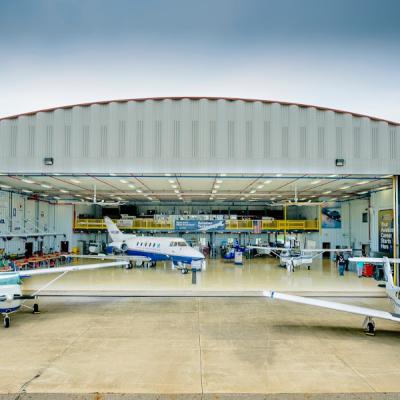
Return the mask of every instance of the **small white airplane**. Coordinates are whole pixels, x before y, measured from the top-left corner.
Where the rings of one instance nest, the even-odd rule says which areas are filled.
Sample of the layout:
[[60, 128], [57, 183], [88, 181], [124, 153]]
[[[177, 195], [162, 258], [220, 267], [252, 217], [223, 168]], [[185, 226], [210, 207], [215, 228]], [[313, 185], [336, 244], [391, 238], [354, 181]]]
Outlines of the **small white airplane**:
[[158, 261], [170, 261], [184, 274], [188, 272], [188, 264], [194, 270], [201, 270], [205, 262], [205, 256], [199, 251], [189, 246], [183, 238], [144, 236], [138, 236], [131, 234], [125, 234], [120, 231], [115, 223], [109, 217], [104, 217], [109, 235], [112, 241], [107, 245], [106, 250], [107, 255], [100, 258], [121, 259], [127, 259], [131, 261], [135, 260], [141, 262], [146, 261], [154, 264]]
[[266, 297], [298, 303], [320, 307], [331, 309], [364, 316], [365, 317], [363, 327], [368, 335], [375, 335], [375, 323], [373, 318], [377, 318], [384, 319], [396, 322], [400, 322], [400, 287], [395, 285], [393, 279], [391, 265], [391, 263], [400, 263], [400, 259], [390, 259], [386, 257], [380, 258], [355, 257], [353, 258], [349, 258], [349, 261], [369, 263], [382, 264], [384, 265], [385, 276], [387, 281], [386, 286], [386, 292], [392, 304], [394, 309], [393, 313], [385, 311], [363, 307], [344, 304], [335, 302], [297, 296], [271, 291], [264, 291], [263, 293]]
[[[21, 307], [27, 308], [32, 310], [34, 314], [39, 313], [39, 306], [37, 302], [34, 303], [32, 308], [24, 304], [26, 300], [37, 300], [39, 293], [70, 272], [85, 270], [89, 270], [108, 267], [123, 266], [128, 263], [125, 261], [115, 261], [113, 262], [109, 262], [92, 264], [76, 265], [48, 268], [40, 268], [33, 270], [16, 271], [4, 272], [0, 272], [0, 313], [3, 317], [3, 324], [5, 328], [9, 328], [11, 321], [10, 314], [14, 313], [20, 310]], [[60, 274], [44, 286], [30, 295], [22, 295], [22, 289], [23, 279], [38, 275], [45, 275], [48, 274]]]
[[308, 270], [310, 270], [313, 259], [321, 255], [326, 252], [352, 252], [352, 248], [338, 249], [333, 249], [329, 248], [321, 249], [301, 249], [281, 247], [259, 246], [250, 245], [246, 247], [249, 249], [255, 249], [259, 252], [264, 252], [261, 254], [272, 254], [279, 258], [280, 262], [280, 266], [286, 267], [289, 272], [293, 272], [295, 267], [298, 267], [302, 265], [307, 265]]

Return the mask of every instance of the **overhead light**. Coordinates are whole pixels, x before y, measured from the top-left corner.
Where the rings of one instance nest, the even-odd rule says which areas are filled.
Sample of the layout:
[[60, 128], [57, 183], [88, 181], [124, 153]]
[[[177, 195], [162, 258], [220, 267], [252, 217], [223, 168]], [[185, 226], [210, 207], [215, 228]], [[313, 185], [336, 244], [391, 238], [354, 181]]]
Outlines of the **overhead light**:
[[363, 194], [367, 194], [369, 192], [367, 191], [364, 191], [357, 193], [361, 195]]
[[76, 179], [71, 179], [71, 182], [78, 184], [80, 183], [80, 181]]
[[53, 173], [54, 176], [60, 176], [62, 174], [58, 173]]
[[6, 189], [10, 189], [11, 187], [7, 185], [0, 185], [1, 188]]
[[110, 176], [116, 176], [116, 174], [114, 173], [109, 173]]
[[180, 193], [179, 190], [174, 190], [175, 193]]
[[74, 196], [79, 197], [83, 197], [81, 195], [77, 194]]
[[167, 181], [171, 184], [174, 184], [175, 182], [176, 181], [171, 179]]
[[390, 188], [388, 186], [384, 186], [379, 188], [381, 190], [385, 190]]
[[60, 198], [61, 197], [55, 196], [54, 195], [53, 199], [59, 200]]
[[258, 184], [257, 189], [262, 189], [263, 187], [263, 185], [259, 185]]
[[126, 180], [122, 179], [120, 179], [120, 182], [124, 184], [128, 183]]
[[176, 185], [172, 185], [172, 188], [176, 189], [178, 186]]
[[349, 188], [351, 186], [344, 186], [339, 189], [344, 190], [345, 190]]
[[240, 198], [241, 202], [242, 201], [246, 199], [243, 197]]
[[131, 184], [129, 184], [128, 187], [133, 188], [135, 188], [135, 185]]
[[336, 174], [332, 174], [328, 176], [331, 178], [333, 178], [339, 176]]
[[333, 201], [337, 200], [337, 198], [332, 198], [329, 200]]
[[40, 185], [44, 188], [50, 189], [53, 187], [51, 186], [46, 184], [42, 184]]
[[316, 195], [312, 195], [312, 196], [309, 197], [311, 198], [316, 198], [317, 196]]
[[136, 192], [141, 193], [142, 193], [142, 190], [138, 189], [137, 188]]
[[271, 183], [271, 180], [268, 180], [264, 181], [264, 184], [268, 184]]
[[42, 197], [48, 197], [48, 194], [41, 194]]
[[219, 184], [223, 183], [223, 180], [216, 180], [216, 183]]
[[62, 189], [60, 189], [60, 192], [63, 193], [69, 193], [69, 191]]
[[166, 176], [172, 176], [170, 175], [172, 174], [168, 173], [163, 174]]
[[305, 198], [301, 198], [300, 201], [305, 201], [307, 199]]
[[256, 193], [256, 190], [252, 190], [251, 189], [250, 194], [252, 194]]
[[324, 195], [332, 193], [333, 192], [329, 190], [324, 192], [321, 194], [325, 194]]
[[31, 190], [23, 189], [22, 188], [22, 192], [27, 193], [32, 193], [32, 191]]
[[150, 199], [150, 201], [153, 200], [152, 197], [147, 197], [149, 201]]
[[221, 173], [220, 175], [219, 173], [219, 176], [224, 177], [228, 174], [225, 173]]
[[384, 178], [392, 178], [393, 175], [386, 175], [384, 176], [382, 177]]
[[310, 200], [309, 198], [308, 203], [311, 203], [311, 199]]
[[282, 174], [279, 173], [279, 174], [274, 175], [277, 177], [282, 177]]
[[271, 201], [274, 201], [275, 199], [275, 197], [273, 197], [272, 196]]
[[350, 195], [349, 195], [345, 195], [341, 197], [346, 198], [350, 197]]
[[215, 194], [217, 193], [217, 190], [212, 190], [212, 193]]
[[360, 185], [366, 184], [369, 182], [367, 181], [360, 181], [362, 182], [358, 182], [355, 184]]
[[89, 200], [93, 200], [92, 199], [91, 197], [85, 197], [85, 199]]
[[36, 183], [34, 181], [27, 179], [23, 178], [22, 181], [26, 183], [31, 184]]
[[210, 196], [209, 200], [213, 200], [215, 198], [211, 197]]
[[320, 180], [316, 180], [310, 183], [313, 185], [317, 184], [321, 182]]
[[219, 189], [220, 187], [220, 185], [215, 185], [214, 187], [215, 189]]
[[278, 195], [275, 197], [279, 198], [282, 198], [282, 195]]

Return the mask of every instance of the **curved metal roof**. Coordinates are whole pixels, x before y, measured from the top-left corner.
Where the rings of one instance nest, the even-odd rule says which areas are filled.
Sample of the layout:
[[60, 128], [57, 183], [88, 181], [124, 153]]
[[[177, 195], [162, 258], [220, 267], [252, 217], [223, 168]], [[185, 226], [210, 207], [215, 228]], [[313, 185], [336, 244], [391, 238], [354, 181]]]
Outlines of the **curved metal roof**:
[[38, 110], [0, 118], [0, 122], [2, 120], [15, 119], [22, 116], [29, 116], [34, 115], [40, 112], [51, 112], [60, 109], [69, 109], [75, 107], [85, 107], [93, 105], [103, 105], [111, 103], [124, 103], [132, 101], [141, 102], [151, 100], [155, 101], [170, 100], [181, 100], [185, 99], [192, 100], [202, 100], [202, 99], [214, 101], [221, 100], [232, 101], [255, 102], [270, 104], [293, 105], [301, 107], [311, 107], [320, 110], [337, 112], [338, 113], [349, 114], [356, 117], [365, 117], [372, 120], [386, 122], [392, 125], [400, 125], [400, 122], [396, 122], [368, 115], [351, 112], [343, 110], [326, 107], [307, 104], [291, 102], [271, 100], [261, 99], [236, 98], [228, 97], [191, 96], [167, 96], [165, 97], [152, 97], [140, 98], [122, 99], [98, 101], [74, 104]]

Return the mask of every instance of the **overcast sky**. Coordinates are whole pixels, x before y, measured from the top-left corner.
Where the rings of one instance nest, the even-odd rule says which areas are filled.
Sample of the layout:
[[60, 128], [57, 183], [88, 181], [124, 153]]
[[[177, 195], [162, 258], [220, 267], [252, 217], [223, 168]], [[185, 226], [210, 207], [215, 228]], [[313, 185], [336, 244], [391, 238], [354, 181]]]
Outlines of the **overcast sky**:
[[0, 117], [39, 109], [83, 102], [114, 99], [159, 96], [212, 96], [269, 99], [313, 104], [372, 115], [400, 122], [400, 0], [108, 0], [0, 0]]

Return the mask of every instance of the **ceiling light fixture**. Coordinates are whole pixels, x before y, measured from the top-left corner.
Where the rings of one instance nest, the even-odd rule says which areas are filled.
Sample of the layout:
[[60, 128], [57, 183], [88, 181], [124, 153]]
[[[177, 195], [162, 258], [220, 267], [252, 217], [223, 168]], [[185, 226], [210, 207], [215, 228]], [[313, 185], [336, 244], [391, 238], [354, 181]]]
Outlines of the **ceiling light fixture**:
[[212, 193], [215, 194], [217, 193], [217, 190], [212, 190]]
[[263, 185], [259, 185], [258, 184], [257, 189], [261, 189], [265, 186]]
[[126, 180], [122, 179], [120, 179], [120, 182], [124, 184], [128, 183]]
[[76, 179], [71, 179], [71, 182], [78, 184], [80, 183], [80, 181]]
[[69, 191], [62, 189], [60, 189], [60, 192], [63, 193], [69, 193]]
[[274, 176], [278, 177], [282, 177], [282, 174], [279, 173]]
[[44, 188], [50, 189], [53, 187], [51, 186], [46, 184], [42, 184], [40, 185]]
[[344, 186], [339, 189], [344, 190], [345, 190], [349, 188], [351, 186]]
[[23, 178], [22, 181], [26, 183], [31, 184], [36, 183], [34, 181], [27, 179]]
[[220, 187], [220, 185], [215, 185], [214, 187], [215, 189], [219, 189]]
[[223, 180], [216, 180], [216, 183], [219, 184], [223, 183]]
[[268, 180], [264, 181], [264, 184], [268, 184], [271, 183], [271, 180]]
[[32, 193], [32, 191], [31, 190], [23, 189], [22, 188], [22, 192], [27, 193]]
[[174, 192], [178, 194], [179, 192], [180, 194], [179, 190], [174, 190]]
[[252, 190], [251, 189], [250, 194], [252, 194], [256, 193], [256, 190]]
[[142, 193], [142, 190], [138, 189], [137, 188], [136, 192], [141, 193]]
[[6, 189], [10, 189], [11, 187], [7, 185], [0, 185], [1, 188]]
[[322, 193], [324, 194], [324, 195], [332, 193], [333, 192], [329, 190]]
[[129, 184], [128, 187], [131, 188], [135, 188], [135, 185], [131, 184]]
[[313, 185], [317, 184], [321, 182], [320, 180], [316, 180], [310, 183]]
[[367, 181], [360, 181], [362, 182], [358, 182], [355, 184], [360, 185], [366, 184], [369, 182]]

